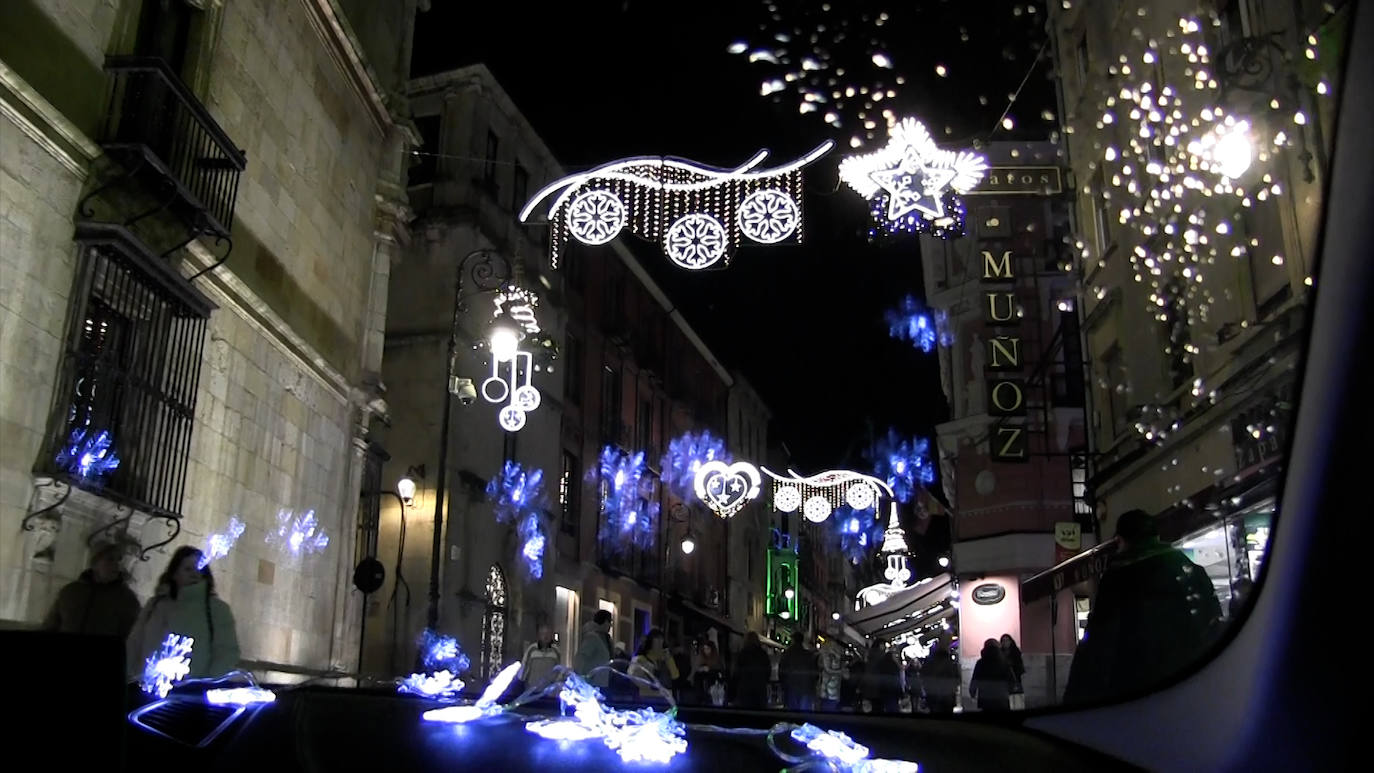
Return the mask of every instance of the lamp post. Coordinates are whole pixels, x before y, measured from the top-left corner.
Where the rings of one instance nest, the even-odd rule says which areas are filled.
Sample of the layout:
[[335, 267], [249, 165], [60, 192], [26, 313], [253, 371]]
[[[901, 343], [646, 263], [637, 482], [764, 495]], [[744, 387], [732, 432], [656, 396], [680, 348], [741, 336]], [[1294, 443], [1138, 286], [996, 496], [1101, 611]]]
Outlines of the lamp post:
[[440, 569], [443, 551], [443, 530], [445, 525], [447, 469], [452, 399], [462, 386], [457, 373], [458, 338], [461, 316], [466, 310], [465, 295], [498, 290], [505, 283], [512, 279], [512, 262], [490, 249], [482, 248], [469, 253], [457, 265], [455, 279], [452, 321], [447, 344], [447, 364], [442, 405], [440, 445], [435, 487], [434, 526], [429, 585], [429, 603], [427, 613], [427, 625], [431, 630], [437, 627], [440, 604]]

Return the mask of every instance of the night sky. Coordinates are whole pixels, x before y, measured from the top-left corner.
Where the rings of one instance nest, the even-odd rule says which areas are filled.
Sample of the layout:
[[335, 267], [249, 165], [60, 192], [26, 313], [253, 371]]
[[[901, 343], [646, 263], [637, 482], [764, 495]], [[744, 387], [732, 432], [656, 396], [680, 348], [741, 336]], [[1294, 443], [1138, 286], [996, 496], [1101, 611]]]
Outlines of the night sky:
[[[417, 17], [413, 75], [424, 75], [479, 62], [486, 64], [566, 169], [573, 171], [632, 155], [676, 155], [719, 166], [735, 166], [761, 147], [773, 152], [767, 165], [791, 160], [828, 138], [838, 147], [806, 172], [805, 239], [801, 246], [743, 247], [727, 270], [692, 273], [673, 267], [656, 245], [621, 236], [727, 367], [742, 371], [775, 412], [772, 436], [785, 442], [801, 472], [858, 464], [870, 438], [889, 428], [930, 437], [948, 411], [939, 384], [937, 358], [889, 338], [882, 313], [909, 293], [923, 297], [917, 238], [869, 243], [867, 203], [837, 182], [836, 167], [857, 134], [869, 151], [885, 143], [883, 107], [923, 120], [939, 142], [967, 148], [980, 139], [1046, 139], [1057, 126], [1047, 48], [1032, 71], [1045, 39], [1043, 8], [1010, 2], [876, 3], [872, 2], [612, 0], [544, 4], [434, 0], [432, 10]], [[868, 113], [878, 124], [871, 140], [857, 117], [863, 97], [835, 106], [832, 93], [850, 86], [895, 90]], [[800, 113], [801, 87], [809, 82], [828, 99], [812, 112]], [[1025, 79], [1027, 84], [1009, 111], [1010, 130], [1000, 124], [1010, 96]], [[834, 112], [840, 126], [825, 123], [824, 112]], [[789, 71], [805, 75], [792, 83], [782, 80]], [[774, 78], [781, 90], [762, 96]]]

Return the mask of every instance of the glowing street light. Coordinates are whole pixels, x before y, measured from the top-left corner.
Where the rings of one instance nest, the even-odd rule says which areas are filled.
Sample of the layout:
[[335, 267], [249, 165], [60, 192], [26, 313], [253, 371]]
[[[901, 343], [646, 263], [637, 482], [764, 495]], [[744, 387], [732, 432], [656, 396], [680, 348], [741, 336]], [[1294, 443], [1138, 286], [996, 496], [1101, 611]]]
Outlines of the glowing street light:
[[696, 544], [692, 535], [689, 534], [681, 540], [680, 547], [683, 554], [690, 555], [695, 550]]
[[939, 567], [946, 568], [950, 565], [950, 560], [948, 556], [940, 556], [938, 560]]
[[837, 621], [841, 620], [841, 615], [837, 612], [833, 612], [832, 615], [832, 620]]
[[515, 356], [519, 345], [520, 334], [515, 325], [506, 319], [499, 318], [493, 321], [489, 334], [489, 341], [493, 357], [500, 362], [507, 362]]
[[403, 503], [407, 506], [412, 506], [416, 490], [416, 482], [408, 475], [401, 477], [397, 484], [397, 493]]
[[793, 599], [795, 595], [793, 588], [788, 588], [784, 590], [784, 597], [789, 600]]

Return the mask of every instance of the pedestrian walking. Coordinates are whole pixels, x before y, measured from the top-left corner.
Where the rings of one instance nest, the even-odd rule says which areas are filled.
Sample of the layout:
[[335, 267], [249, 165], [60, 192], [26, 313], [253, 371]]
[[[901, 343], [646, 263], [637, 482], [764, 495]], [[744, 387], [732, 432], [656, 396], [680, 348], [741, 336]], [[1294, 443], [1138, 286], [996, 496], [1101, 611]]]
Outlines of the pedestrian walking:
[[139, 617], [141, 605], [136, 594], [128, 587], [128, 579], [120, 563], [124, 550], [122, 543], [108, 543], [98, 547], [91, 554], [88, 567], [78, 578], [61, 589], [41, 625], [43, 631], [110, 636], [126, 639]]
[[977, 702], [978, 708], [983, 711], [1009, 711], [1010, 705], [1011, 672], [1003, 661], [998, 639], [986, 639], [970, 680], [970, 694]]
[[550, 681], [555, 667], [561, 662], [561, 653], [554, 640], [552, 628], [546, 623], [541, 623], [537, 628], [535, 641], [526, 648], [522, 657], [519, 677], [527, 689], [541, 687]]
[[[646, 634], [629, 666], [628, 674], [633, 677], [654, 682], [668, 689], [678, 676], [675, 662], [666, 648], [665, 636], [662, 630], [653, 628]], [[639, 698], [656, 701], [662, 698], [660, 692], [651, 686], [639, 684]]]
[[816, 655], [808, 651], [801, 636], [794, 636], [781, 656], [778, 670], [780, 683], [786, 708], [793, 711], [810, 711], [813, 707], [813, 701], [816, 694], [818, 674]]
[[736, 658], [734, 678], [735, 705], [744, 708], [762, 709], [767, 706], [768, 685], [770, 680], [772, 667], [768, 654], [764, 651], [759, 635], [755, 632], [749, 631]]
[[590, 684], [605, 689], [610, 684], [610, 672], [605, 670], [592, 674], [595, 669], [610, 664], [612, 654], [610, 632], [614, 617], [610, 611], [602, 609], [597, 611], [589, 621], [583, 625], [579, 646], [573, 659], [573, 670], [578, 674], [587, 678]]
[[961, 681], [958, 667], [943, 640], [935, 640], [921, 670], [921, 682], [924, 690], [927, 708], [932, 715], [951, 715], [955, 708]]
[[1025, 708], [1025, 693], [1023, 681], [1026, 670], [1022, 654], [1011, 635], [1004, 633], [999, 639], [999, 648], [1012, 678], [1009, 694], [1010, 709], [1021, 710]]
[[208, 565], [201, 568], [202, 552], [194, 547], [184, 546], [176, 550], [158, 581], [156, 592], [142, 611], [127, 640], [127, 671], [131, 681], [137, 681], [143, 673], [146, 659], [158, 650], [169, 633], [189, 637], [193, 640], [187, 677], [192, 679], [222, 676], [236, 668], [240, 657], [235, 621], [229, 605], [216, 595], [214, 577]]

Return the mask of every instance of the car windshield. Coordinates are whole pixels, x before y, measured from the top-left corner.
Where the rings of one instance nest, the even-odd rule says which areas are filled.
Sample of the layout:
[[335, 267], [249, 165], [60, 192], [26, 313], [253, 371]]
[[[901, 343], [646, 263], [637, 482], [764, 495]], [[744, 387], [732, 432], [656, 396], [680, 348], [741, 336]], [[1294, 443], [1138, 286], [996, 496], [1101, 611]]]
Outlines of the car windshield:
[[[51, 630], [118, 635], [128, 641], [128, 675], [151, 701], [211, 678], [223, 701], [254, 700], [254, 687], [312, 681], [399, 692], [455, 723], [532, 705], [577, 718], [542, 730], [552, 737], [640, 724], [673, 723], [674, 707], [734, 708], [821, 726], [841, 713], [925, 717], [1099, 704], [1152, 693], [1217, 653], [1262, 591], [1298, 405], [1352, 3], [1299, 0], [930, 2], [603, 2], [554, 4], [342, 1], [277, 12], [250, 3], [148, 2], [80, 22], [24, 1], [3, 12], [5, 136], [6, 283], [0, 302], [6, 509], [23, 527], [0, 566], [16, 583], [0, 615]], [[797, 724], [793, 744], [828, 757], [836, 738]], [[51, 62], [66, 61], [96, 86], [72, 86]]]

